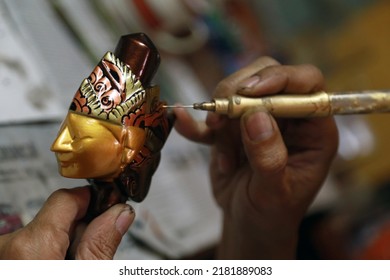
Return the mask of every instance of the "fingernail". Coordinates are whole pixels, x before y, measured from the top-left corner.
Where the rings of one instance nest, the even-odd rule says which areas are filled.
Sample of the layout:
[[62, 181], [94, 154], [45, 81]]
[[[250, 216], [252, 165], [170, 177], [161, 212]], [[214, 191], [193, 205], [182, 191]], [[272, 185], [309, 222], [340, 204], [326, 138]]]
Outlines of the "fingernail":
[[127, 206], [120, 214], [117, 219], [115, 223], [116, 229], [120, 232], [122, 236], [127, 232], [134, 218], [134, 213], [135, 215], [134, 209], [129, 205], [127, 205]]
[[260, 77], [258, 75], [254, 75], [240, 83], [238, 87], [239, 89], [239, 91], [247, 90], [252, 88], [257, 85], [260, 81]]
[[252, 113], [248, 113], [248, 115], [244, 116], [245, 129], [250, 140], [254, 142], [258, 142], [264, 140], [268, 138], [273, 134], [274, 130], [273, 124], [270, 116], [267, 112], [257, 111]]

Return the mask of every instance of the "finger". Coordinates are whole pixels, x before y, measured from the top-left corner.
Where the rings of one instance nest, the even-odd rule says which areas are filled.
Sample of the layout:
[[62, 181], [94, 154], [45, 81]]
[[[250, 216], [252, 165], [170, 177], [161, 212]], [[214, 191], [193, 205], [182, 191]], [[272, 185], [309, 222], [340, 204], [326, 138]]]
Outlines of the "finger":
[[14, 259], [17, 258], [12, 255], [12, 251], [9, 250], [7, 245], [9, 245], [12, 235], [16, 235], [14, 231], [13, 233], [11, 233], [0, 235], [0, 260]]
[[[258, 82], [259, 78], [256, 74], [261, 70], [266, 68], [270, 66], [276, 66], [281, 64], [273, 58], [266, 56], [259, 58], [247, 66], [230, 75], [219, 83], [214, 91], [213, 96], [217, 98], [226, 97], [237, 94], [240, 90], [244, 87], [243, 84], [247, 87]], [[225, 125], [226, 117], [218, 114], [209, 112], [206, 119], [206, 123], [210, 128], [217, 129]]]
[[[270, 191], [275, 192], [280, 191], [285, 194], [286, 191], [293, 191], [293, 189], [283, 189], [286, 185], [280, 181], [289, 169], [293, 167], [294, 177], [302, 181], [297, 183], [298, 191], [297, 197], [306, 199], [312, 197], [321, 185], [328, 171], [329, 165], [333, 158], [337, 150], [337, 128], [331, 118], [316, 120], [298, 120], [290, 123], [287, 129], [283, 132], [284, 140], [276, 123], [272, 116], [265, 112], [252, 110], [245, 113], [241, 120], [241, 126], [243, 145], [249, 162], [252, 169], [258, 180], [267, 182], [267, 184], [263, 184], [262, 191], [266, 188]], [[302, 189], [301, 186], [306, 184], [305, 180], [311, 180], [310, 184], [311, 188]], [[277, 189], [273, 186], [281, 186], [282, 188]], [[260, 191], [258, 188], [251, 191]]]
[[213, 97], [225, 97], [237, 94], [237, 91], [243, 87], [239, 85], [245, 81], [254, 83], [255, 84], [258, 76], [253, 76], [260, 71], [270, 66], [275, 66], [280, 64], [277, 61], [270, 57], [261, 57], [252, 63], [238, 71], [232, 74], [219, 83], [216, 88], [213, 94]]
[[[298, 120], [290, 121], [288, 126], [284, 129], [283, 134], [285, 141], [285, 143], [289, 150], [289, 163], [297, 169], [296, 173], [301, 172], [308, 174], [310, 174], [312, 169], [318, 175], [317, 177], [322, 180], [320, 174], [326, 174], [330, 163], [333, 159], [337, 151], [338, 145], [338, 131], [335, 122], [333, 118], [317, 118], [319, 119]], [[302, 178], [306, 178], [306, 174], [302, 174]], [[313, 185], [316, 183], [312, 181]]]
[[214, 156], [215, 154], [217, 165], [214, 165], [213, 168], [217, 167], [221, 174], [227, 174], [234, 171], [240, 164], [241, 148], [239, 128], [239, 121], [237, 120], [226, 123], [226, 127], [222, 129], [217, 131], [215, 139]]
[[105, 212], [93, 220], [86, 228], [79, 242], [76, 246], [75, 258], [78, 259], [114, 259], [113, 258], [123, 236], [127, 231], [134, 219], [135, 213], [132, 207], [126, 204], [116, 204], [110, 208]]
[[211, 180], [213, 183], [213, 190], [220, 195], [225, 188], [225, 186], [232, 183], [232, 178], [235, 177], [235, 174], [240, 173], [241, 167], [246, 166], [247, 162], [245, 154], [241, 143], [240, 122], [239, 120], [231, 120], [226, 122], [224, 127], [216, 131], [215, 136], [215, 143], [213, 146], [211, 153], [210, 172]]
[[253, 110], [245, 113], [241, 119], [241, 129], [243, 145], [250, 165], [255, 174], [256, 174], [262, 178], [269, 180], [273, 178], [279, 178], [278, 174], [283, 171], [287, 163], [288, 153], [275, 120], [266, 112], [259, 110]]
[[[60, 189], [51, 194], [35, 218], [33, 223], [47, 223], [53, 221], [57, 225], [65, 230], [71, 226], [75, 221], [79, 220], [85, 216], [87, 209], [89, 205], [90, 195], [90, 191], [89, 186], [86, 186], [69, 189]], [[59, 220], [59, 213], [62, 221], [57, 221]]]
[[242, 82], [239, 86], [238, 93], [243, 95], [252, 96], [258, 96], [268, 94], [273, 94], [282, 92], [287, 93], [307, 93], [322, 90], [324, 87], [324, 78], [321, 71], [313, 65], [281, 66], [272, 65], [261, 70], [250, 78]]
[[77, 221], [84, 217], [88, 207], [90, 192], [88, 187], [80, 187], [72, 189], [63, 189], [55, 191], [47, 200], [34, 219], [24, 228], [16, 232], [9, 239], [6, 250], [13, 259], [64, 259], [67, 250], [69, 246], [69, 241], [71, 233]]
[[192, 141], [200, 143], [209, 144], [213, 144], [213, 135], [211, 131], [204, 122], [197, 121], [193, 119], [191, 115], [185, 110], [180, 108], [176, 108], [173, 110], [176, 117], [175, 128], [179, 134]]

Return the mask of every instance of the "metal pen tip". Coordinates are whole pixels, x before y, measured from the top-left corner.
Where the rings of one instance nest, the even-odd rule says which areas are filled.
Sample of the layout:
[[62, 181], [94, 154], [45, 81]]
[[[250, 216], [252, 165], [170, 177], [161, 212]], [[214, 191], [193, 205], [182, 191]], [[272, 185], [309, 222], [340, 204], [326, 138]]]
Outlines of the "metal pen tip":
[[193, 108], [193, 105], [163, 105], [163, 108]]
[[193, 106], [194, 109], [197, 110], [202, 110], [202, 103], [194, 103]]
[[215, 111], [216, 107], [216, 106], [215, 102], [212, 101], [210, 102], [194, 103], [193, 106], [194, 109], [197, 110], [214, 111]]
[[214, 101], [210, 101], [212, 102], [207, 102], [195, 103], [192, 105], [163, 105], [163, 108], [169, 109], [170, 108], [192, 108], [196, 110], [213, 111], [215, 111], [216, 105]]

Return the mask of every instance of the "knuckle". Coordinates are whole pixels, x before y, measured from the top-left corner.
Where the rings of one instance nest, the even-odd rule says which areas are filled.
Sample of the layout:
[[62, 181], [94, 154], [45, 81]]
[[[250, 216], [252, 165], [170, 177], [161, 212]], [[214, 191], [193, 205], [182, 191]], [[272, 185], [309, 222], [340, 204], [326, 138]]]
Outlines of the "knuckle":
[[303, 68], [308, 72], [310, 72], [314, 75], [323, 76], [322, 72], [319, 68], [312, 64], [302, 64], [301, 67]]
[[317, 67], [311, 64], [303, 64], [296, 67], [297, 71], [301, 71], [302, 75], [305, 75], [305, 80], [308, 80], [312, 82], [307, 84], [309, 85], [314, 85], [314, 88], [309, 89], [312, 90], [319, 90], [324, 87], [325, 79], [323, 74], [321, 70]]
[[72, 196], [70, 190], [66, 189], [59, 189], [55, 191], [48, 197], [47, 201], [50, 202], [54, 203], [59, 201], [60, 200], [70, 200], [70, 199]]
[[255, 60], [254, 64], [262, 66], [262, 68], [268, 67], [269, 66], [273, 66], [280, 65], [280, 63], [275, 59], [269, 56], [261, 56]]
[[46, 204], [50, 206], [57, 205], [65, 205], [69, 206], [66, 208], [72, 208], [76, 209], [78, 208], [77, 204], [78, 198], [75, 194], [73, 189], [59, 189], [55, 191], [47, 198]]
[[281, 149], [277, 149], [266, 154], [260, 155], [256, 157], [256, 162], [255, 164], [257, 169], [263, 174], [269, 176], [274, 176], [274, 175], [279, 173], [286, 167], [287, 163], [287, 155], [285, 150]]
[[285, 167], [287, 163], [287, 159], [285, 155], [281, 153], [275, 153], [273, 157], [268, 160], [268, 161], [264, 166], [265, 171], [266, 171], [269, 173], [274, 174], [278, 173], [285, 168]]
[[225, 79], [218, 83], [214, 91], [214, 96], [217, 97], [224, 97], [229, 96], [232, 91], [237, 85], [235, 80], [228, 77], [228, 78]]

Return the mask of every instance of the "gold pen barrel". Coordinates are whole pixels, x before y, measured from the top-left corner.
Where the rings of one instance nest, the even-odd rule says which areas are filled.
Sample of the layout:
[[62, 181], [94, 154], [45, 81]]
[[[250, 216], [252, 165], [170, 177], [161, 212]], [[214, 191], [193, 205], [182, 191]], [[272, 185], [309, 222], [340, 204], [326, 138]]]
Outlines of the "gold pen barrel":
[[390, 112], [390, 91], [372, 91], [350, 92], [328, 93], [322, 91], [312, 94], [305, 95], [301, 94], [277, 95], [255, 98], [251, 98], [240, 96], [231, 96], [227, 98], [218, 98], [212, 99], [216, 106], [212, 108], [216, 113], [225, 114], [232, 118], [240, 117], [246, 111], [254, 107], [262, 108], [267, 111], [272, 115], [276, 117], [289, 118], [302, 118], [323, 117], [331, 115], [361, 114], [374, 113]]
[[279, 95], [256, 98], [250, 98], [239, 96], [232, 96], [228, 98], [214, 98], [215, 105], [215, 113], [225, 114], [232, 118], [240, 117], [245, 111], [255, 107], [262, 108], [267, 111], [272, 115], [276, 117], [289, 117], [300, 118], [311, 117], [328, 116], [331, 111], [328, 94], [324, 92], [320, 92], [310, 95]]

